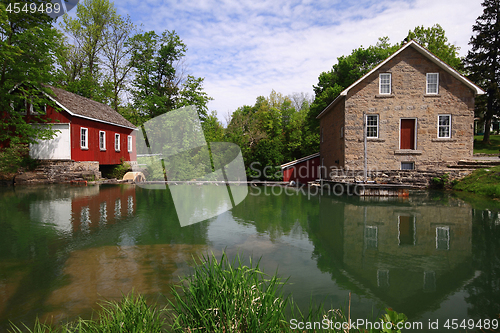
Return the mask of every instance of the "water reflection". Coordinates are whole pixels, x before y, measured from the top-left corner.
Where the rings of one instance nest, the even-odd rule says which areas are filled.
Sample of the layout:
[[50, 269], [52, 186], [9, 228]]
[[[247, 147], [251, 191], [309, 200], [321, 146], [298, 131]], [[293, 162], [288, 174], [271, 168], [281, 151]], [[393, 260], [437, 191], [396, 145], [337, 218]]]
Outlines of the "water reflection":
[[352, 202], [348, 205], [333, 200], [323, 200], [320, 206], [320, 218], [314, 228], [317, 236], [315, 247], [319, 255], [325, 258], [319, 261], [343, 281], [342, 274], [348, 282], [345, 287], [352, 288], [363, 294], [369, 293], [385, 304], [389, 305], [413, 317], [419, 316], [432, 304], [475, 275], [471, 266], [472, 256], [472, 209], [460, 200], [452, 199], [445, 205], [428, 203], [423, 205], [410, 199], [402, 202], [395, 202], [390, 205], [374, 205], [364, 201]]
[[287, 193], [250, 187], [248, 197], [232, 210], [206, 221], [185, 227], [180, 226], [170, 192], [122, 186], [80, 187], [49, 186], [37, 188], [0, 189], [0, 331], [5, 331], [9, 320], [30, 323], [36, 316], [58, 320], [81, 315], [88, 317], [99, 298], [116, 299], [132, 289], [147, 295], [168, 294], [170, 284], [188, 271], [191, 258], [213, 250], [219, 255], [224, 248], [232, 255], [242, 251], [257, 258], [262, 256], [261, 267], [270, 274], [279, 268], [280, 275], [291, 278], [286, 288], [304, 308], [311, 299], [336, 306], [343, 305], [349, 292], [353, 292], [352, 318], [370, 318], [372, 312], [388, 306], [405, 313], [413, 320], [496, 318], [500, 312], [500, 223], [498, 203], [457, 198], [441, 193], [426, 193], [405, 199], [368, 199]]

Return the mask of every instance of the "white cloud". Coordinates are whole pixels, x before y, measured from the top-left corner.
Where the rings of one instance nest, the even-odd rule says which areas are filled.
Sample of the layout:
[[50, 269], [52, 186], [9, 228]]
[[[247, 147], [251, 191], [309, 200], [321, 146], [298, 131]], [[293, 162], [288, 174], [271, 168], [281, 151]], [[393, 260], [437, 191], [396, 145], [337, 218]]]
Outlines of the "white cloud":
[[392, 43], [400, 42], [412, 28], [422, 25], [426, 28], [438, 23], [445, 29], [449, 41], [460, 47], [460, 55], [466, 55], [473, 24], [482, 11], [481, 0], [445, 0], [319, 1], [297, 0], [293, 1], [277, 0], [268, 1], [246, 0], [202, 0], [192, 1], [125, 0], [115, 3], [121, 14], [129, 14], [136, 24], [142, 23], [144, 31], [155, 30], [158, 34], [165, 30], [175, 30], [188, 47], [186, 59], [191, 73], [196, 76], [205, 77], [205, 91], [214, 98], [209, 107], [218, 111], [220, 117], [243, 105], [252, 105], [259, 95], [268, 96], [272, 89], [285, 94], [296, 92], [312, 93], [312, 88], [321, 72], [329, 70], [339, 56], [350, 54], [353, 49], [362, 45], [366, 47], [375, 44], [380, 36], [388, 36]]

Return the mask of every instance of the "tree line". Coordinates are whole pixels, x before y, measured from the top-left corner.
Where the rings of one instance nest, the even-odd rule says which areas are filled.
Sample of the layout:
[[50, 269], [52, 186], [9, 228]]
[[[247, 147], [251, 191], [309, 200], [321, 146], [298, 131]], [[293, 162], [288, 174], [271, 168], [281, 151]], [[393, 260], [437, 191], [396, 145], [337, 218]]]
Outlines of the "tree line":
[[[410, 40], [415, 40], [458, 71], [486, 90], [486, 96], [477, 99], [476, 116], [483, 118], [486, 124], [484, 140], [489, 141], [489, 126], [493, 117], [498, 114], [499, 93], [498, 89], [499, 75], [498, 62], [500, 42], [500, 0], [487, 0], [483, 1], [484, 12], [476, 21], [470, 43], [472, 47], [465, 58], [459, 58], [457, 47], [448, 41], [443, 28], [438, 24], [427, 28], [422, 26], [411, 29], [403, 41], [391, 44], [388, 37], [381, 37], [375, 45], [354, 49], [351, 54], [339, 57], [330, 70], [319, 74], [313, 98], [301, 92], [286, 96], [273, 90], [268, 96], [258, 96], [254, 105], [242, 105], [228, 117], [226, 128], [218, 119], [216, 111], [209, 112], [207, 104], [212, 99], [203, 89], [204, 78], [191, 75], [183, 61], [188, 48], [175, 31], [144, 32], [131, 21], [130, 17], [119, 15], [110, 0], [84, 0], [77, 6], [75, 19], [65, 15], [57, 22], [42, 13], [27, 14], [6, 12], [10, 0], [0, 0], [0, 106], [4, 114], [0, 129], [0, 141], [24, 144], [48, 138], [54, 135], [53, 131], [31, 127], [13, 106], [31, 104], [35, 106], [51, 103], [39, 91], [51, 92], [46, 83], [109, 105], [138, 127], [152, 118], [183, 106], [193, 105], [197, 108], [207, 140], [233, 142], [241, 147], [249, 177], [260, 172], [255, 168], [276, 167], [283, 163], [315, 153], [319, 150], [319, 122], [315, 117], [345, 89]], [[43, 3], [47, 0], [35, 0], [30, 2]], [[13, 89], [17, 89], [20, 93], [12, 94]]]

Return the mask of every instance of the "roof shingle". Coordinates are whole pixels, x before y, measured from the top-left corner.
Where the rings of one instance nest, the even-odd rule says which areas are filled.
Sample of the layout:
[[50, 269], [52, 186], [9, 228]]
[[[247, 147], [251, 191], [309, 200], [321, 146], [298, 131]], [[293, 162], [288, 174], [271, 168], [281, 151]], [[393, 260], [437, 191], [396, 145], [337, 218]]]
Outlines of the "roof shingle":
[[109, 106], [64, 90], [47, 85], [46, 86], [51, 89], [54, 93], [51, 97], [62, 106], [68, 110], [68, 111], [76, 116], [82, 116], [130, 128], [135, 128], [137, 127], [127, 120], [121, 115]]

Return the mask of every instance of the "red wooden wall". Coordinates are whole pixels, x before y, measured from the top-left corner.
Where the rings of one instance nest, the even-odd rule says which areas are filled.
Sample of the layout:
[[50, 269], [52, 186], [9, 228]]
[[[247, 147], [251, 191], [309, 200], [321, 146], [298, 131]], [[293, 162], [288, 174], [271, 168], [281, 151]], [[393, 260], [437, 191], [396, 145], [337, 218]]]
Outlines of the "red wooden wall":
[[315, 180], [319, 178], [319, 174], [318, 172], [320, 164], [320, 157], [316, 157], [311, 159], [301, 162], [283, 169], [283, 181], [286, 182], [294, 181], [297, 183], [307, 184], [307, 182]]

